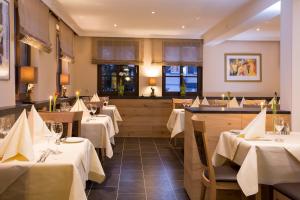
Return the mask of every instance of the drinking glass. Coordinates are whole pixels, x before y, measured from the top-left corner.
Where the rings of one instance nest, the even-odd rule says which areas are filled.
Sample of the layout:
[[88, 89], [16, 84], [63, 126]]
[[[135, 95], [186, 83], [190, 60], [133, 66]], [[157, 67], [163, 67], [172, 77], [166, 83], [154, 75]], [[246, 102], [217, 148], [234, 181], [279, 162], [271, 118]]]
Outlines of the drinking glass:
[[60, 139], [63, 133], [63, 124], [60, 122], [53, 122], [51, 126], [52, 132], [54, 133], [56, 148], [55, 154], [58, 154], [62, 152], [59, 152], [58, 147], [59, 144], [60, 146]]
[[47, 148], [50, 148], [50, 140], [53, 138], [52, 127], [51, 128], [53, 121], [45, 121], [45, 125], [46, 125], [49, 131], [50, 132], [46, 132], [45, 135], [44, 135], [47, 141]]
[[90, 106], [91, 110], [92, 114], [93, 112], [93, 116], [94, 116], [97, 110], [97, 106], [93, 104], [91, 104], [91, 108]]
[[4, 127], [4, 118], [0, 118], [0, 138], [4, 138], [4, 133], [3, 135]]
[[283, 118], [276, 118], [274, 122], [275, 128], [278, 134], [280, 134], [282, 130], [284, 127], [284, 122]]

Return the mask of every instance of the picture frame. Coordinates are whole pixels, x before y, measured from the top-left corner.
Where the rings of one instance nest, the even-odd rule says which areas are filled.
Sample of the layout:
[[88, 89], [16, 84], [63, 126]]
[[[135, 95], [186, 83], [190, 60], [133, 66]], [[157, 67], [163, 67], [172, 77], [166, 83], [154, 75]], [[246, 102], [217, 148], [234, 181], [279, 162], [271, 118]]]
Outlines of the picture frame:
[[9, 6], [9, 2], [6, 0], [0, 0], [0, 49], [0, 80], [10, 80], [10, 23]]
[[259, 53], [226, 53], [224, 57], [225, 73], [225, 82], [261, 82], [262, 80], [262, 55]]

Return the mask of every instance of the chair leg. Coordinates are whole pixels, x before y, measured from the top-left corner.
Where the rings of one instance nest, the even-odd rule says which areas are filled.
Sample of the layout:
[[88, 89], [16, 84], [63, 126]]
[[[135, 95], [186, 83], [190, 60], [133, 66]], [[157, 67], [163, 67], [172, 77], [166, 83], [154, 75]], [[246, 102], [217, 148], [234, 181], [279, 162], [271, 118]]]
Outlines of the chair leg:
[[200, 200], [205, 200], [206, 188], [204, 184], [202, 182], [201, 184], [201, 189], [200, 193], [201, 191], [200, 196]]

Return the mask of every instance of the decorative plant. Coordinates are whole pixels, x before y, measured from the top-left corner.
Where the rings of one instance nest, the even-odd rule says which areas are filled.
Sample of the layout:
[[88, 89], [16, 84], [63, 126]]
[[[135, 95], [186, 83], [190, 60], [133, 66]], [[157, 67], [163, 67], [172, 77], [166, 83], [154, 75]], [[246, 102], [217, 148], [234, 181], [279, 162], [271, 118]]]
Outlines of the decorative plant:
[[181, 96], [185, 96], [186, 94], [186, 85], [184, 80], [183, 80], [181, 85], [180, 88], [180, 94]]
[[59, 95], [59, 93], [57, 92], [55, 92], [53, 98], [53, 111], [55, 112], [56, 111], [56, 107], [57, 99]]
[[274, 94], [274, 98], [273, 98], [271, 106], [273, 114], [277, 114], [277, 104], [278, 106], [277, 102], [278, 96], [276, 91]]
[[124, 94], [124, 88], [123, 79], [126, 74], [125, 72], [121, 72], [119, 73], [120, 79], [118, 90], [118, 94], [121, 96], [125, 95]]
[[226, 97], [229, 102], [231, 98], [231, 92], [229, 90], [226, 94]]

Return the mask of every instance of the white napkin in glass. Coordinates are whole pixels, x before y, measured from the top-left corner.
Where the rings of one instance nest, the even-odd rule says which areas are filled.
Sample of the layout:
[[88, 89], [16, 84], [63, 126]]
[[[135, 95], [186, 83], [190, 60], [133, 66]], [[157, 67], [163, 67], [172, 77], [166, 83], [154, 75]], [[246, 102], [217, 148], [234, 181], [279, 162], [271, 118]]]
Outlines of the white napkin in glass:
[[206, 106], [210, 105], [206, 97], [204, 97], [204, 99], [202, 101], [201, 105], [208, 105]]
[[28, 120], [26, 115], [26, 111], [24, 108], [24, 110], [9, 132], [8, 133], [8, 134], [4, 139], [0, 147], [0, 162], [4, 162], [11, 159], [18, 160], [24, 160], [33, 161], [34, 159], [33, 147], [30, 130]]
[[240, 103], [240, 107], [243, 107], [244, 103], [245, 103], [246, 99], [243, 97]]
[[90, 116], [89, 111], [82, 100], [80, 99], [78, 99], [71, 109], [70, 111], [72, 112], [76, 112], [83, 111], [83, 118], [89, 117]]
[[100, 99], [98, 95], [96, 94], [98, 93], [94, 94], [91, 100], [91, 102], [100, 102]]
[[235, 97], [229, 101], [228, 106], [230, 108], [239, 108], [240, 106], [237, 101], [236, 97]]
[[192, 107], [199, 107], [200, 103], [200, 102], [198, 95], [191, 106]]
[[242, 134], [244, 134], [245, 139], [252, 139], [264, 137], [266, 132], [266, 113], [267, 109], [265, 108], [246, 126], [241, 133]]
[[28, 121], [30, 130], [33, 143], [37, 143], [43, 140], [44, 140], [45, 136], [47, 135], [51, 135], [51, 133], [50, 131], [43, 120], [38, 113], [34, 106], [35, 105], [32, 105], [31, 110], [30, 114], [29, 112]]

